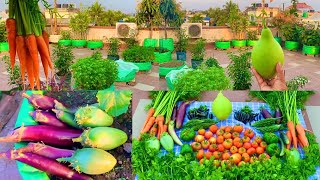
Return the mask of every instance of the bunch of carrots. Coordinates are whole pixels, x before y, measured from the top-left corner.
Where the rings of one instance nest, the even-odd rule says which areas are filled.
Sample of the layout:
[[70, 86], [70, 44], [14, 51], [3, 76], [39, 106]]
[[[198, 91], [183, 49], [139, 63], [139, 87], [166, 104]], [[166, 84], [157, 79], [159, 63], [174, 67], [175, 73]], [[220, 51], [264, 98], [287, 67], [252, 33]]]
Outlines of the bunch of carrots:
[[33, 90], [36, 85], [37, 90], [40, 90], [40, 66], [38, 54], [39, 53], [44, 70], [46, 78], [46, 82], [48, 83], [49, 68], [53, 72], [53, 65], [51, 61], [49, 47], [49, 36], [45, 29], [45, 19], [40, 11], [39, 5], [37, 0], [9, 0], [9, 17], [6, 21], [6, 27], [8, 35], [9, 50], [10, 56], [10, 62], [12, 70], [14, 68], [16, 55], [17, 54], [19, 59], [20, 65], [20, 70], [24, 89], [26, 88], [25, 77], [26, 72], [31, 89]]
[[287, 135], [290, 142], [290, 144], [286, 146], [289, 150], [292, 144], [294, 148], [297, 148], [299, 143], [299, 146], [303, 148], [304, 147], [309, 146], [309, 144], [305, 131], [308, 131], [300, 124], [299, 119], [297, 113], [297, 106], [296, 99], [297, 91], [286, 91], [280, 93], [284, 93], [283, 94], [282, 98], [279, 98], [279, 101], [284, 101], [280, 104], [282, 104], [282, 110], [287, 118], [287, 124], [288, 130], [286, 134]]
[[176, 116], [172, 114], [175, 108], [175, 105], [179, 97], [178, 93], [174, 91], [173, 92], [169, 92], [159, 91], [155, 99], [153, 107], [151, 107], [148, 111], [147, 115], [146, 120], [140, 133], [142, 134], [145, 133], [149, 133], [153, 136], [157, 136], [158, 140], [159, 139], [163, 133], [168, 131], [168, 126], [171, 120], [175, 120], [171, 118]]

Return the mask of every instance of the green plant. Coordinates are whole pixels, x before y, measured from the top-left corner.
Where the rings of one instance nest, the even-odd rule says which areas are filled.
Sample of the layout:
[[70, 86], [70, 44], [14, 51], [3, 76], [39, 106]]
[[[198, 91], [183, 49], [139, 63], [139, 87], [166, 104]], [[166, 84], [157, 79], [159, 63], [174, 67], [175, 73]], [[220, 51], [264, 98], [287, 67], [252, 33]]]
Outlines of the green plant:
[[129, 38], [125, 39], [125, 41], [127, 45], [128, 48], [130, 48], [134, 46], [138, 45], [138, 40], [137, 42], [136, 37], [138, 33], [138, 32], [139, 31], [135, 30], [130, 29], [129, 32]]
[[258, 36], [258, 31], [256, 30], [249, 31], [251, 30], [247, 31], [247, 39], [250, 40], [258, 40], [257, 34]]
[[86, 35], [88, 27], [90, 23], [90, 18], [88, 12], [89, 11], [80, 11], [78, 14], [72, 17], [71, 16], [70, 23], [71, 24], [69, 24], [72, 29], [72, 30], [76, 35], [82, 39], [86, 39]]
[[299, 76], [295, 77], [289, 81], [287, 82], [287, 86], [289, 90], [298, 90], [299, 88], [303, 88], [309, 81], [307, 77], [303, 76]]
[[249, 18], [245, 14], [241, 12], [237, 6], [236, 6], [232, 8], [231, 8], [229, 17], [228, 22], [231, 29], [235, 36], [235, 39], [239, 40], [243, 40], [245, 36], [245, 32], [246, 32], [249, 25]]
[[5, 64], [6, 68], [7, 73], [8, 71], [9, 76], [9, 80], [7, 84], [10, 86], [14, 86], [12, 87], [19, 89], [17, 90], [22, 90], [23, 85], [22, 82], [20, 71], [20, 69], [18, 65], [15, 65], [13, 71], [10, 64], [10, 58], [8, 56], [4, 56], [2, 59], [2, 60]]
[[195, 60], [202, 61], [205, 55], [205, 47], [206, 43], [205, 39], [201, 39], [203, 38], [199, 39], [198, 39], [194, 45], [192, 46], [191, 51], [190, 49], [192, 55], [192, 59]]
[[198, 69], [185, 72], [179, 73], [173, 83], [175, 88], [175, 90], [180, 92], [183, 99], [190, 99], [197, 98], [199, 97], [201, 92], [203, 91], [222, 90], [228, 89], [230, 86], [230, 81], [228, 77], [226, 76], [223, 68], [211, 67], [206, 67], [205, 65], [201, 65]]
[[189, 44], [189, 38], [184, 29], [179, 29], [177, 32], [178, 41], [176, 45], [176, 51], [179, 52], [186, 52], [187, 50], [187, 48]]
[[97, 51], [92, 56], [81, 59], [79, 59], [76, 63], [71, 66], [72, 71], [74, 80], [75, 80], [75, 85], [77, 89], [88, 90], [99, 90], [108, 88], [114, 83], [118, 76], [118, 67], [116, 62], [102, 58], [101, 52]]
[[180, 7], [178, 3], [174, 0], [160, 0], [160, 2], [159, 11], [163, 19], [164, 23], [165, 39], [167, 39], [167, 27], [169, 26], [173, 26], [177, 24], [177, 22], [180, 22], [181, 17], [179, 16], [180, 14]]
[[307, 27], [302, 30], [301, 38], [301, 42], [305, 45], [310, 46], [319, 46], [320, 44], [320, 30], [316, 30], [312, 28], [307, 28]]
[[108, 51], [108, 55], [114, 55], [112, 56], [117, 55], [118, 55], [118, 54], [120, 47], [120, 41], [116, 38], [110, 38], [109, 41], [110, 42]]
[[167, 49], [162, 47], [156, 47], [155, 49], [154, 47], [154, 52], [163, 53], [165, 53], [171, 51]]
[[7, 42], [7, 33], [6, 28], [5, 21], [1, 21], [3, 22], [0, 22], [0, 42]]
[[216, 59], [212, 57], [209, 58], [204, 62], [207, 67], [213, 67], [222, 68], [217, 60], [218, 59]]
[[142, 0], [138, 5], [138, 10], [136, 14], [137, 23], [140, 24], [148, 24], [148, 26], [150, 29], [150, 31], [149, 38], [152, 39], [153, 33], [153, 27], [159, 19], [160, 17], [160, 1], [158, 0]]
[[285, 36], [286, 41], [292, 41], [299, 42], [301, 38], [300, 38], [302, 31], [302, 27], [297, 26], [299, 25], [288, 24], [284, 24], [281, 29], [283, 30], [281, 30], [283, 33], [284, 38]]
[[150, 47], [136, 46], [134, 46], [130, 48], [125, 50], [122, 55], [125, 61], [130, 62], [138, 62], [136, 63], [143, 62], [153, 62], [155, 58], [154, 51], [154, 49]]
[[54, 47], [52, 56], [53, 56], [54, 65], [57, 71], [56, 74], [59, 76], [66, 76], [71, 75], [70, 66], [72, 65], [75, 58], [72, 52], [72, 48], [70, 47], [64, 47], [60, 45], [58, 45]]
[[231, 62], [228, 67], [228, 74], [231, 79], [233, 83], [233, 89], [236, 90], [243, 90], [250, 89], [251, 85], [251, 81], [252, 75], [250, 70], [251, 66], [251, 61], [250, 56], [251, 58], [251, 53], [247, 51], [243, 51], [242, 53], [241, 50], [239, 56], [234, 53], [229, 53], [228, 55], [231, 61]]
[[71, 40], [71, 36], [70, 31], [66, 30], [61, 30], [60, 33], [61, 37], [59, 38], [62, 40]]

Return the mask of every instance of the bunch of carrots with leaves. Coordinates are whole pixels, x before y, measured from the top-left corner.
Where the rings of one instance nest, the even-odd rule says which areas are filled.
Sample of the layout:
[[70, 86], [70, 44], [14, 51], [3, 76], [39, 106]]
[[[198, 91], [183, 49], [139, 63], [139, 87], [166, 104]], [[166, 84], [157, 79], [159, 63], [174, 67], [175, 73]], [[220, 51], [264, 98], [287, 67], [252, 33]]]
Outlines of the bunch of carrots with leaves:
[[[49, 47], [49, 36], [45, 29], [45, 19], [41, 12], [38, 4], [40, 0], [9, 0], [9, 17], [6, 21], [6, 27], [8, 35], [9, 50], [10, 56], [10, 60], [11, 68], [14, 69], [16, 54], [17, 54], [19, 59], [21, 76], [23, 85], [23, 89], [26, 89], [25, 74], [27, 73], [28, 80], [30, 85], [30, 89], [33, 90], [36, 85], [36, 89], [40, 90], [40, 64], [38, 54], [39, 52], [46, 79], [47, 84], [48, 82], [49, 69], [53, 70], [53, 65], [51, 61]], [[45, 6], [48, 7], [47, 3], [44, 2]]]
[[178, 101], [179, 97], [178, 93], [174, 91], [170, 92], [159, 91], [155, 99], [154, 104], [148, 111], [147, 115], [146, 120], [141, 131], [141, 134], [145, 133], [149, 133], [153, 136], [157, 136], [158, 140], [159, 139], [163, 133], [168, 131], [168, 126], [169, 126], [173, 116], [172, 115], [177, 101]]
[[288, 147], [286, 148], [290, 148], [292, 143], [294, 148], [298, 148], [298, 143], [302, 148], [305, 147], [309, 146], [308, 138], [306, 137], [306, 133], [305, 133], [307, 130], [300, 123], [297, 112], [297, 105], [296, 101], [297, 95], [297, 91], [284, 91], [282, 92], [278, 92], [278, 97], [279, 106], [282, 112], [286, 117], [287, 121], [287, 125], [288, 129], [287, 134], [290, 144], [286, 146]]

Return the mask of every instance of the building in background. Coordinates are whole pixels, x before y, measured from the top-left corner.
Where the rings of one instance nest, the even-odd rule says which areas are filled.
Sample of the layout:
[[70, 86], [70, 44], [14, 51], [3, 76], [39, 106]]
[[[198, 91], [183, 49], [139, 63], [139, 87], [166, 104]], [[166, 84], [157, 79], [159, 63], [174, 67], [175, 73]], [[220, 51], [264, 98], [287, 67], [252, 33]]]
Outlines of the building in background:
[[[257, 18], [259, 16], [262, 14], [263, 6], [262, 8], [262, 3], [252, 3], [251, 6], [246, 8], [244, 12], [246, 14], [249, 16], [251, 22], [256, 22], [258, 21]], [[276, 7], [268, 7], [270, 6], [266, 3], [264, 7], [264, 9], [266, 12], [266, 18], [271, 18], [275, 16], [280, 12], [280, 8]]]
[[[315, 12], [314, 8], [306, 3], [297, 3], [297, 12], [299, 16], [300, 17], [307, 18], [308, 16], [312, 16]], [[293, 5], [291, 5], [287, 7], [286, 10], [293, 8]]]
[[[68, 25], [70, 21], [70, 18], [75, 15], [79, 12], [79, 8], [78, 7], [77, 9], [75, 4], [57, 4], [57, 24], [62, 25]], [[52, 19], [52, 22], [54, 18], [54, 14], [47, 9], [45, 9], [44, 12], [43, 12], [47, 20], [47, 21], [49, 25]], [[51, 6], [54, 7], [54, 5]]]

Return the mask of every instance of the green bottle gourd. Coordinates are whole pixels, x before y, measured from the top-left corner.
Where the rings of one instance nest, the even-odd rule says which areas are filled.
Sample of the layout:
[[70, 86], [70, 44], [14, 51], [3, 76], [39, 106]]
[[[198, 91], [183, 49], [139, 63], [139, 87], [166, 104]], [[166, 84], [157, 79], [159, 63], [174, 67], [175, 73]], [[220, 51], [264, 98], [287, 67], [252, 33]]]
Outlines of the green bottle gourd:
[[257, 43], [254, 47], [252, 51], [252, 64], [256, 71], [265, 79], [271, 79], [275, 77], [276, 73], [276, 64], [280, 62], [283, 66], [284, 62], [284, 53], [281, 46], [279, 44], [274, 38], [272, 33], [270, 29], [266, 26], [265, 20], [263, 20], [264, 26], [263, 30], [262, 31], [261, 36]]
[[229, 99], [224, 96], [221, 91], [219, 93], [213, 102], [212, 107], [212, 111], [215, 116], [220, 120], [225, 120], [229, 117], [232, 112], [232, 104]]

